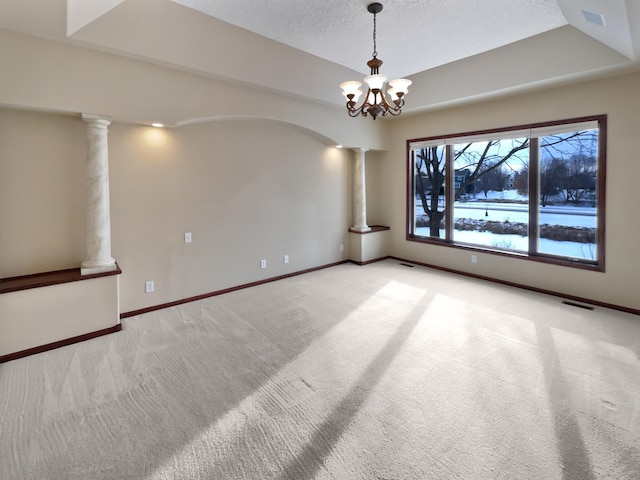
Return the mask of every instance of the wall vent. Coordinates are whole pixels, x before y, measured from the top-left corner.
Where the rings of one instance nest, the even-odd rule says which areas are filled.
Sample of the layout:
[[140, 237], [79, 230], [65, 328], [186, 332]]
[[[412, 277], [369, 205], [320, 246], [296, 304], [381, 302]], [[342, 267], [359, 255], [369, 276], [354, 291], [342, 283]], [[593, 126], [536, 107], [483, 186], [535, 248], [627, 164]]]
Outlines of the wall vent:
[[606, 27], [605, 20], [602, 14], [582, 9], [581, 12], [586, 21], [593, 24], [597, 25], [601, 27]]
[[594, 309], [594, 307], [593, 306], [581, 304], [569, 301], [563, 300], [562, 303], [563, 304], [575, 307], [593, 311]]

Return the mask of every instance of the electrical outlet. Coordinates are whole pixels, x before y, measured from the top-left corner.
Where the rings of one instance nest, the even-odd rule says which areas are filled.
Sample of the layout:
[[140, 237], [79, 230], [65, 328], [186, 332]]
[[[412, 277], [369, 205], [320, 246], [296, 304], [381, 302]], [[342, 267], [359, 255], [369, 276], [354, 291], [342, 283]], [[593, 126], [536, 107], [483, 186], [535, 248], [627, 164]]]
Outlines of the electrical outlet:
[[288, 264], [289, 262], [289, 257], [288, 255], [284, 255], [283, 260], [285, 264]]
[[344, 250], [344, 245], [342, 244], [340, 244], [339, 248], [340, 252], [343, 252]]
[[260, 267], [261, 269], [265, 269], [267, 268], [266, 259], [262, 259], [260, 262]]
[[184, 235], [184, 242], [187, 243], [191, 243], [192, 241], [192, 233], [190, 232], [186, 232]]
[[475, 255], [471, 255], [471, 263], [476, 264], [477, 262], [477, 256]]
[[154, 292], [154, 281], [146, 281], [145, 284], [145, 293], [149, 293]]

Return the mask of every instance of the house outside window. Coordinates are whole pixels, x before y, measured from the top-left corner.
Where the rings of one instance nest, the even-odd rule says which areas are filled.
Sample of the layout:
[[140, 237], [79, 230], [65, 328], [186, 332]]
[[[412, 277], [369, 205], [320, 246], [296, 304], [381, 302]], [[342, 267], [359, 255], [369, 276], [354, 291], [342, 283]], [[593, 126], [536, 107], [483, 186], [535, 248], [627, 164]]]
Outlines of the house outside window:
[[604, 241], [606, 142], [606, 115], [596, 116], [490, 130], [408, 140], [407, 240], [461, 248], [474, 249], [546, 262], [604, 271]]

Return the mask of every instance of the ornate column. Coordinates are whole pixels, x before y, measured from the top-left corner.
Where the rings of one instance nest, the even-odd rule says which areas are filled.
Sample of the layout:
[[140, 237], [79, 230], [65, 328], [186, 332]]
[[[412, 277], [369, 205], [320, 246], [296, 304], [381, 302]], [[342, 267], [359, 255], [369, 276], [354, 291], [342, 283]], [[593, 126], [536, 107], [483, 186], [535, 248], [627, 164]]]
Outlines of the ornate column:
[[81, 274], [85, 275], [114, 270], [118, 267], [111, 255], [110, 217], [108, 161], [108, 126], [111, 122], [109, 118], [93, 115], [82, 114], [82, 119], [86, 122], [87, 144], [86, 185], [87, 185], [86, 208], [86, 259], [81, 264]]
[[366, 194], [365, 171], [365, 154], [369, 149], [358, 148], [360, 149], [354, 149], [355, 154], [354, 173], [354, 195], [355, 223], [351, 230], [359, 232], [366, 232], [372, 229], [367, 225], [366, 214]]

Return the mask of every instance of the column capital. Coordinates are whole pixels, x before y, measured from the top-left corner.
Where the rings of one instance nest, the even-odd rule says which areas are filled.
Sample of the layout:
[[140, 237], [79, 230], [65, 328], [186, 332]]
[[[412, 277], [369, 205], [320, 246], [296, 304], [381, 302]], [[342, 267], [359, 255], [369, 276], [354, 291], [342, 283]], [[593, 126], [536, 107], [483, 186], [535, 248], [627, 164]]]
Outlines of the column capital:
[[363, 154], [370, 150], [366, 148], [354, 148], [352, 149], [355, 153], [359, 154]]
[[82, 113], [81, 116], [83, 121], [90, 125], [104, 126], [104, 127], [108, 126], [111, 122], [111, 117], [106, 116], [102, 115], [90, 114]]

